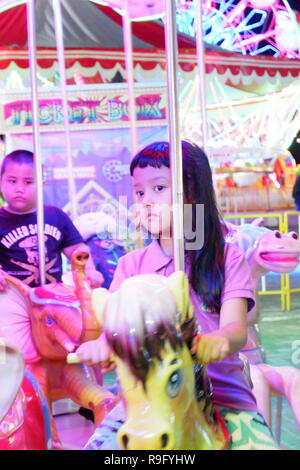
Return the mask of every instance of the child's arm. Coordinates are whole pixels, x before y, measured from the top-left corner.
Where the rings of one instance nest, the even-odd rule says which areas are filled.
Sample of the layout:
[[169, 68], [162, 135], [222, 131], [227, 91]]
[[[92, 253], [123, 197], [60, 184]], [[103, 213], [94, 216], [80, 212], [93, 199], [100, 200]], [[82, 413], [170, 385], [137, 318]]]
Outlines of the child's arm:
[[107, 344], [104, 334], [103, 333], [95, 340], [89, 341], [81, 344], [76, 351], [76, 354], [80, 362], [87, 362], [92, 365], [102, 362], [108, 361], [111, 355], [111, 351]]
[[90, 282], [91, 287], [94, 288], [101, 287], [104, 281], [103, 275], [98, 271], [96, 269], [91, 255], [88, 246], [83, 243], [79, 243], [65, 248], [62, 250], [70, 261], [73, 251], [79, 248], [81, 248], [85, 251], [87, 251], [90, 255], [86, 264], [85, 270], [86, 272], [87, 277]]
[[106, 341], [104, 334], [102, 333], [98, 339], [91, 341], [86, 342], [80, 345], [74, 355], [74, 353], [69, 354], [67, 361], [69, 363], [74, 363], [83, 362], [88, 364], [86, 365], [101, 365], [103, 372], [107, 372], [115, 367], [115, 366], [112, 360], [112, 354], [110, 349]]
[[198, 362], [205, 366], [213, 362], [218, 362], [224, 359], [229, 355], [239, 351], [245, 344], [247, 339], [247, 323], [246, 319], [247, 311], [247, 300], [243, 298], [232, 298], [225, 301], [222, 305], [220, 313], [220, 328], [217, 330], [210, 333], [201, 335], [196, 338], [192, 347], [192, 352], [196, 355]]
[[[106, 342], [104, 335], [102, 333], [98, 339], [81, 344], [74, 354], [69, 355], [68, 361], [84, 362], [90, 365], [101, 363], [102, 371], [104, 366], [104, 370], [108, 371], [112, 364], [110, 358], [111, 352]], [[119, 259], [114, 275], [113, 280], [109, 288], [110, 292], [113, 292], [119, 288], [123, 281], [134, 274], [134, 270], [132, 266], [132, 254], [127, 254]]]

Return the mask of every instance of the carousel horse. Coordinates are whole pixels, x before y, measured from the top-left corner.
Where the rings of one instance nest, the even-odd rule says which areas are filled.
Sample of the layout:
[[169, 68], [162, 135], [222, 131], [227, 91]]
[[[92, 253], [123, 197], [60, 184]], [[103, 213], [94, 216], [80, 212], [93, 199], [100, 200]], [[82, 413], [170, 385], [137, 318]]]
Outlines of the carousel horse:
[[[263, 219], [256, 219], [250, 224], [244, 224], [237, 226], [226, 222], [227, 231], [226, 240], [237, 244], [243, 249], [251, 271], [255, 289], [258, 290], [260, 278], [270, 271], [281, 273], [287, 273], [293, 271], [299, 264], [300, 243], [297, 233], [293, 232], [285, 234], [262, 227]], [[251, 376], [254, 387], [253, 391], [256, 397], [259, 409], [269, 424], [271, 420], [270, 399], [272, 395], [286, 397], [294, 413], [297, 423], [300, 429], [300, 370], [291, 366], [271, 366], [265, 363], [264, 353], [261, 347], [257, 323], [259, 314], [258, 308], [254, 307], [249, 316], [248, 341], [242, 353], [247, 356], [250, 362]]]
[[141, 275], [132, 277], [124, 281], [119, 289], [113, 293], [106, 293], [107, 299], [104, 303], [102, 293], [99, 303], [97, 297], [97, 288], [93, 298], [95, 314], [102, 325], [106, 340], [113, 354], [125, 407], [126, 420], [117, 432], [118, 447], [123, 450], [174, 450], [207, 449], [218, 450], [229, 448], [230, 436], [222, 417], [212, 405], [212, 391], [209, 379], [204, 368], [195, 363], [190, 351], [191, 342], [199, 329], [188, 294], [188, 280], [183, 273], [177, 272], [167, 278], [159, 275]]
[[50, 426], [50, 413], [47, 401], [38, 383], [32, 375], [26, 371], [23, 357], [20, 351], [13, 345], [7, 342], [4, 338], [0, 338], [0, 450], [42, 450], [51, 449], [52, 444]]
[[[7, 275], [6, 279], [8, 283], [8, 300], [10, 294], [26, 303], [30, 317], [32, 336], [37, 350], [41, 357], [40, 361], [26, 364], [26, 368], [39, 382], [48, 400], [50, 406], [53, 401], [63, 398], [70, 398], [82, 407], [90, 409], [94, 412], [95, 423], [96, 427], [103, 418], [115, 405], [117, 401], [117, 397], [99, 385], [92, 368], [84, 365], [66, 363], [66, 358], [69, 352], [73, 351], [83, 342], [95, 339], [99, 336], [101, 331], [93, 313], [91, 300], [92, 292], [85, 274], [85, 264], [90, 254], [79, 251], [72, 254], [72, 270], [75, 288], [60, 283], [48, 284], [42, 287], [30, 288], [22, 282], [15, 278]], [[59, 449], [61, 445], [52, 416], [51, 416], [51, 425], [54, 447]]]

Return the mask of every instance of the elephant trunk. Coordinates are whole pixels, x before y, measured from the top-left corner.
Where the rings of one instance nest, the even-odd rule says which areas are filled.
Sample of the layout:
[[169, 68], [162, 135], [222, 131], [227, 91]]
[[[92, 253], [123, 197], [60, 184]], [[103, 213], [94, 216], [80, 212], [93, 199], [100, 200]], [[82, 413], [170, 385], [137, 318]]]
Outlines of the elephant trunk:
[[90, 254], [82, 249], [77, 249], [72, 254], [71, 262], [73, 278], [75, 286], [75, 290], [80, 302], [81, 307], [83, 327], [80, 341], [83, 342], [93, 340], [99, 336], [101, 331], [92, 307], [92, 291], [85, 272], [85, 266]]
[[[57, 342], [65, 347], [64, 343], [73, 342], [79, 344], [83, 329], [82, 321], [77, 310], [75, 310], [72, 308], [67, 308], [58, 306], [57, 308], [52, 310], [47, 319], [47, 323], [51, 326], [51, 317], [56, 323], [56, 328], [52, 327], [53, 330], [58, 330], [62, 332], [62, 334], [55, 333]], [[64, 340], [62, 342], [63, 336], [65, 336]], [[68, 350], [70, 348], [64, 348]]]

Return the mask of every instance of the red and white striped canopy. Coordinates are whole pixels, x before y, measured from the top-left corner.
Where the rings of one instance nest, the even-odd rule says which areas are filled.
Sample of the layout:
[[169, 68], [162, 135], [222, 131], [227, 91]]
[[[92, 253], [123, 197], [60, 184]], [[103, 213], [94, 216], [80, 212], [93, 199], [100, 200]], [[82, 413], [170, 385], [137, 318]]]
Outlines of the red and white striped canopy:
[[[65, 0], [61, 1], [64, 24], [64, 44], [68, 79], [71, 81], [75, 70], [79, 69], [89, 83], [110, 81], [118, 70], [122, 75], [125, 68], [125, 61], [123, 49], [122, 16], [117, 12], [108, 6], [87, 0]], [[300, 61], [289, 59], [278, 59], [266, 56], [246, 56], [213, 48], [206, 48], [205, 65], [207, 74], [216, 74], [222, 82], [262, 92], [270, 91], [284, 87], [300, 76]], [[0, 0], [0, 77], [4, 82], [12, 71], [16, 70], [23, 78], [27, 73], [28, 66], [26, 8], [24, 1]], [[141, 80], [159, 80], [160, 75], [165, 69], [164, 30], [162, 22], [157, 20], [133, 22], [132, 28], [133, 34], [134, 64]], [[51, 0], [36, 0], [36, 35], [38, 50], [38, 68], [45, 78], [51, 79], [56, 61], [54, 25]], [[195, 41], [191, 38], [179, 33], [179, 55], [181, 72], [187, 76], [195, 73], [196, 61]], [[163, 11], [164, 0], [128, 0], [129, 7], [133, 9], [137, 16], [159, 15]], [[114, 7], [124, 7], [126, 0], [104, 0]]]

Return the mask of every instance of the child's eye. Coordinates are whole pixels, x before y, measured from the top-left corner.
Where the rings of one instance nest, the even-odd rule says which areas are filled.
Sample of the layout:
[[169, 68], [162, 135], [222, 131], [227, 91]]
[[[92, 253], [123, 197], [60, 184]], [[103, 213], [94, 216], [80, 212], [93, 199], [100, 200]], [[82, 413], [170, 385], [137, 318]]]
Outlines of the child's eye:
[[164, 188], [165, 190], [165, 186], [161, 185], [156, 185], [154, 189], [155, 189], [156, 192], [159, 192], [163, 190]]
[[138, 198], [141, 198], [144, 194], [144, 192], [140, 190], [141, 191], [136, 191], [136, 194]]

